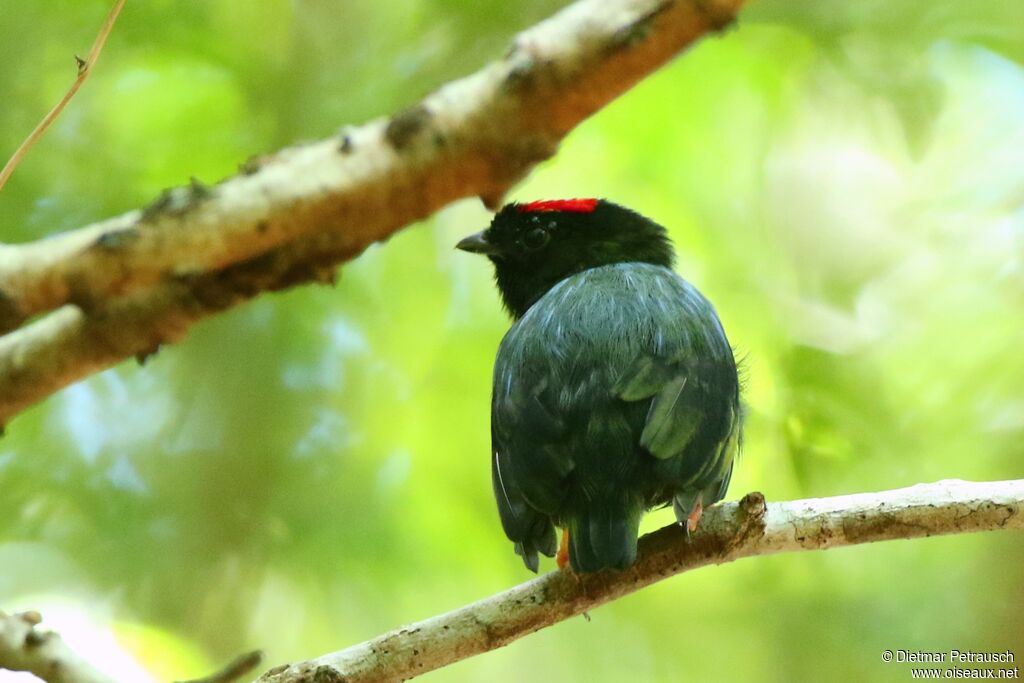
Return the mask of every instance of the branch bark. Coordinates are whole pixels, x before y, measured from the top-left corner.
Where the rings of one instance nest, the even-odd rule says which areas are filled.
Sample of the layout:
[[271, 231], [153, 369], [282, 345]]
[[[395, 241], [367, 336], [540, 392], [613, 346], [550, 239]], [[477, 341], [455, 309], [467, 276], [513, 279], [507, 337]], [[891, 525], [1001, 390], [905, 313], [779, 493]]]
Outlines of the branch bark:
[[115, 683], [110, 678], [95, 669], [71, 650], [58, 634], [51, 631], [41, 631], [37, 627], [41, 619], [38, 613], [32, 612], [10, 615], [0, 612], [0, 669], [27, 672], [48, 683]]
[[307, 281], [328, 279], [334, 267], [409, 223], [425, 217], [456, 199], [478, 195], [490, 208], [499, 205], [505, 192], [537, 163], [552, 156], [570, 130], [710, 30], [720, 29], [731, 21], [744, 0], [582, 0], [518, 36], [505, 57], [469, 77], [448, 84], [409, 109], [315, 143], [292, 147], [248, 161], [239, 174], [210, 187], [197, 183], [169, 190], [147, 207], [58, 236], [22, 245], [0, 245], [0, 332], [18, 328], [35, 315], [56, 312], [0, 339], [0, 425], [34, 402], [89, 374], [178, 338], [199, 319], [267, 291]]
[[951, 480], [882, 492], [766, 504], [761, 493], [750, 493], [739, 502], [718, 505], [705, 512], [700, 528], [688, 542], [676, 524], [642, 537], [638, 562], [626, 571], [580, 575], [556, 571], [457, 610], [398, 629], [364, 643], [305, 662], [277, 667], [260, 676], [259, 683], [365, 683], [404, 680], [502, 646], [523, 636], [596, 607], [668, 577], [703, 566], [726, 563], [742, 558], [776, 553], [826, 549], [869, 542], [991, 530], [1024, 528], [1024, 480], [982, 483]]

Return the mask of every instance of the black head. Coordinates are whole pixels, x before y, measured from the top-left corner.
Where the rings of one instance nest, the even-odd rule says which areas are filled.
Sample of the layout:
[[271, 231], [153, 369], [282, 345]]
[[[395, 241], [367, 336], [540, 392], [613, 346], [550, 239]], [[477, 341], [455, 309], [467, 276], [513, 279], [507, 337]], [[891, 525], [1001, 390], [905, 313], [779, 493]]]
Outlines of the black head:
[[673, 249], [662, 226], [626, 208], [605, 200], [591, 199], [568, 199], [505, 205], [495, 216], [489, 228], [462, 240], [456, 248], [487, 255], [494, 264], [497, 284], [506, 306], [515, 319], [521, 317], [535, 301], [561, 280], [576, 273], [595, 267], [617, 263], [642, 262], [671, 267], [674, 256]]

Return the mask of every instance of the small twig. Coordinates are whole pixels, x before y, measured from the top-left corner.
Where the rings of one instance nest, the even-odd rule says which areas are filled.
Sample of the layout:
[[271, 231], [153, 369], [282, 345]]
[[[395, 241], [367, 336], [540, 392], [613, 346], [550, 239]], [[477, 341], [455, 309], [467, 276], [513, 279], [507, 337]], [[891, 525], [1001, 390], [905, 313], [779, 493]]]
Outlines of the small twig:
[[263, 654], [259, 649], [238, 656], [222, 669], [206, 677], [182, 681], [177, 683], [230, 683], [241, 678], [259, 666], [263, 659]]
[[81, 58], [75, 54], [78, 71], [77, 78], [62, 98], [41, 121], [17, 149], [0, 172], [0, 191], [7, 181], [30, 148], [37, 142], [74, 96], [90, 74], [95, 65], [120, 12], [124, 5], [126, 0], [117, 0], [95, 40], [86, 59]]

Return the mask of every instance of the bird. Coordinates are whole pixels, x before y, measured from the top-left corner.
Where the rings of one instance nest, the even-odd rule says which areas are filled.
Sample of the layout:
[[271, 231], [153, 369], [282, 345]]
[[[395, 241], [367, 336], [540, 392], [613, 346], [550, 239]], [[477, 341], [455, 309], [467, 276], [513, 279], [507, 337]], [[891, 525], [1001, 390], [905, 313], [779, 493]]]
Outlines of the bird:
[[[674, 250], [664, 226], [608, 199], [580, 198], [511, 203], [498, 210], [488, 228], [459, 241], [456, 248], [490, 258], [499, 295], [513, 322], [500, 343], [494, 364], [491, 409], [491, 480], [502, 528], [529, 571], [538, 572], [540, 553], [579, 573], [626, 569], [636, 561], [639, 524], [646, 510], [671, 505], [687, 536], [696, 529], [704, 508], [724, 498], [740, 447], [742, 421], [738, 372], [734, 353], [712, 303], [673, 270]], [[560, 548], [555, 527], [563, 528]]]

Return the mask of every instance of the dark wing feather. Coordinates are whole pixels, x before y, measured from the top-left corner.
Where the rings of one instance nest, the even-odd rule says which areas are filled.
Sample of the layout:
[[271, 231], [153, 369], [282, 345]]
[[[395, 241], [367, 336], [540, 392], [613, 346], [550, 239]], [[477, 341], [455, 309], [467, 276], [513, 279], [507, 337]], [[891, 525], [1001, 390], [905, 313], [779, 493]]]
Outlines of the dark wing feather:
[[682, 279], [673, 276], [660, 282], [655, 288], [659, 296], [656, 305], [647, 307], [656, 311], [655, 343], [644, 345], [623, 369], [612, 390], [613, 394], [627, 403], [650, 401], [639, 440], [640, 446], [659, 461], [658, 470], [662, 483], [680, 491], [709, 489], [702, 502], [709, 505], [722, 497], [722, 482], [727, 482], [736, 447], [736, 437], [739, 431], [738, 410], [738, 382], [734, 358], [716, 314], [708, 301]]
[[492, 481], [501, 521], [507, 536], [514, 541], [516, 553], [522, 557], [525, 564], [531, 571], [537, 572], [539, 568], [538, 552], [550, 557], [555, 554], [557, 546], [557, 537], [551, 519], [528, 506], [512, 480], [506, 485], [501, 472], [500, 455], [499, 451], [494, 451], [492, 458]]
[[[497, 382], [492, 401], [492, 449], [498, 454], [496, 470], [500, 473], [506, 489], [516, 491], [521, 499], [533, 509], [553, 516], [560, 505], [564, 494], [561, 481], [572, 469], [573, 465], [566, 452], [557, 447], [567, 429], [565, 423], [541, 402], [540, 397], [548, 387], [548, 376], [535, 374], [529, 366], [511, 366], [502, 362], [500, 356], [496, 367], [496, 380], [501, 377], [501, 384]], [[516, 374], [515, 380], [508, 381], [508, 374]], [[499, 386], [507, 387], [504, 391], [498, 390]]]
[[613, 388], [613, 394], [624, 401], [633, 402], [650, 399], [649, 409], [640, 439], [640, 445], [655, 457], [662, 460], [680, 455], [697, 436], [707, 420], [721, 420], [721, 413], [730, 411], [729, 403], [721, 398], [729, 396], [730, 373], [728, 364], [720, 361], [699, 360], [692, 348], [682, 348], [671, 356], [643, 353], [628, 366]]
[[[538, 397], [545, 387], [544, 377], [535, 383], [525, 382], [509, 383], [506, 377], [509, 368], [504, 368], [500, 354], [495, 374], [495, 387], [492, 397], [492, 484], [503, 528], [508, 538], [514, 542], [516, 551], [530, 570], [537, 573], [539, 566], [538, 552], [552, 557], [557, 549], [557, 536], [550, 516], [563, 494], [559, 484], [572, 465], [550, 456], [550, 443], [564, 431], [564, 424], [544, 407]], [[525, 437], [528, 447], [521, 447]], [[503, 385], [508, 391], [498, 391]]]

